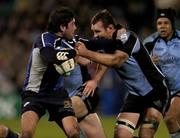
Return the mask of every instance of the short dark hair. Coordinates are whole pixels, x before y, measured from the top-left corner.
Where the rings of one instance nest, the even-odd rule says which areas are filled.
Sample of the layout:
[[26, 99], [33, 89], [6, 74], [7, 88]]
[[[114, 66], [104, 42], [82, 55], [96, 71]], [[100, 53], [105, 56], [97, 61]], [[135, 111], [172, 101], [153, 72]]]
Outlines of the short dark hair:
[[105, 28], [109, 26], [111, 23], [115, 28], [115, 21], [111, 14], [108, 10], [105, 9], [101, 11], [96, 13], [92, 18], [91, 20], [91, 24], [95, 24], [99, 21], [102, 21], [104, 25]]
[[61, 8], [56, 9], [52, 11], [49, 17], [49, 18], [47, 26], [47, 30], [52, 32], [56, 33], [62, 30], [60, 30], [60, 25], [67, 26], [69, 22], [73, 20], [74, 17], [75, 19], [75, 15], [74, 14], [69, 8], [65, 7], [61, 7]]
[[173, 29], [174, 27], [175, 21], [176, 11], [175, 10], [171, 8], [166, 8], [168, 9], [157, 9], [157, 13], [156, 20], [156, 22], [158, 18], [162, 18], [163, 17], [168, 18], [171, 22]]

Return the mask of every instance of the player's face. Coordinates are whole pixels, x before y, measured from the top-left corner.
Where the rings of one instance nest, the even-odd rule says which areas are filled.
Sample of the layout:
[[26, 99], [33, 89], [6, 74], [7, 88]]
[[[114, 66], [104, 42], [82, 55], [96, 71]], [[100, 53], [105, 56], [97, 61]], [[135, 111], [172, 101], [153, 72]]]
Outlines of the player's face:
[[170, 20], [167, 18], [163, 18], [165, 17], [161, 18], [158, 18], [156, 23], [157, 31], [159, 32], [160, 36], [167, 39], [171, 38], [171, 37], [173, 33], [172, 25]]
[[112, 37], [112, 33], [113, 33], [111, 29], [112, 28], [106, 27], [108, 28], [105, 28], [102, 21], [98, 21], [97, 23], [93, 24], [91, 24], [91, 29], [95, 38], [99, 37], [102, 38], [107, 38], [111, 39]]
[[68, 39], [69, 40], [70, 40], [74, 37], [75, 33], [75, 31], [77, 28], [75, 23], [75, 19], [73, 19], [73, 20], [69, 22], [64, 32], [64, 37]]

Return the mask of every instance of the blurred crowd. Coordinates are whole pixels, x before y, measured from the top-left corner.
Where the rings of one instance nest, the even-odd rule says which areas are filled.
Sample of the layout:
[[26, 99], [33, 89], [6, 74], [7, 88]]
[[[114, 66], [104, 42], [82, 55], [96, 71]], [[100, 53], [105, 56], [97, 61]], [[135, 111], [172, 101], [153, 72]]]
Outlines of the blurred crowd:
[[[25, 73], [26, 67], [27, 62], [32, 45], [33, 41], [36, 37], [38, 35], [46, 29], [46, 25], [48, 18], [49, 13], [55, 8], [59, 6], [66, 6], [70, 7], [74, 11], [77, 16], [77, 20], [76, 18], [78, 28], [77, 33], [84, 37], [91, 37], [90, 24], [90, 20], [94, 13], [99, 10], [106, 8], [111, 11], [117, 22], [134, 31], [139, 34], [142, 39], [154, 31], [154, 16], [156, 8], [160, 8], [169, 7], [175, 8], [177, 12], [177, 22], [180, 26], [180, 22], [178, 19], [180, 19], [180, 0], [1, 0], [0, 3], [0, 93], [4, 93], [17, 92], [21, 91], [22, 86]], [[106, 80], [110, 79], [113, 75], [106, 75]], [[103, 86], [110, 82], [103, 82]], [[113, 88], [115, 83], [114, 82], [110, 88]]]

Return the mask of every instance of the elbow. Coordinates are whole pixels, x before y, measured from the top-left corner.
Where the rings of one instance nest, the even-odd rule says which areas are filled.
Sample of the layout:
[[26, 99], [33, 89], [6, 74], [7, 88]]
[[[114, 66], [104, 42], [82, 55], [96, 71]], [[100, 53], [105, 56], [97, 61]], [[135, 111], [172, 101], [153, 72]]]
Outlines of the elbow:
[[126, 54], [121, 54], [119, 57], [119, 55], [114, 57], [111, 62], [111, 66], [114, 66], [122, 64], [127, 60], [129, 56]]

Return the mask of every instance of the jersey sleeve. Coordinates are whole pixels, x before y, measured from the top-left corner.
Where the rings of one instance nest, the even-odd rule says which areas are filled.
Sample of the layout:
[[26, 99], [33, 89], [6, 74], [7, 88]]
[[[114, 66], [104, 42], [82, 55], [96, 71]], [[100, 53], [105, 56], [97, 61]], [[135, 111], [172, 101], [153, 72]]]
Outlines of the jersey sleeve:
[[[65, 61], [69, 59], [74, 58], [76, 56], [76, 52], [75, 49], [69, 48], [63, 48], [61, 49], [56, 47], [56, 42], [60, 41], [61, 40], [60, 38], [56, 39], [55, 39], [49, 35], [47, 34], [43, 34], [45, 35], [41, 35], [41, 37], [40, 37], [35, 41], [34, 46], [35, 47], [40, 49], [40, 54], [44, 61], [46, 61], [48, 63], [53, 63], [60, 64]], [[58, 43], [59, 46], [60, 45], [62, 43]], [[64, 42], [63, 45], [65, 45]]]
[[65, 61], [69, 59], [74, 58], [76, 55], [76, 51], [74, 49], [62, 50], [55, 50], [54, 48], [50, 47], [44, 47], [42, 48], [41, 48], [40, 52], [43, 59], [49, 63], [53, 63], [60, 64]]

